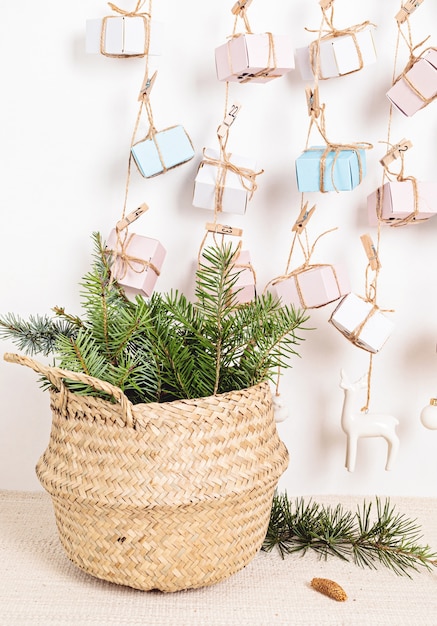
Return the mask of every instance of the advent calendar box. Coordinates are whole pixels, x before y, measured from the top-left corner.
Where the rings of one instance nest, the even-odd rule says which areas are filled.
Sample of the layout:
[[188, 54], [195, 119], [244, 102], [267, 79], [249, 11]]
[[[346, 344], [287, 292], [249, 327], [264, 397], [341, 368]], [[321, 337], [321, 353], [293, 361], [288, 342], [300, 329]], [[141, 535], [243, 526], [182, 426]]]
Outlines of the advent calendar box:
[[[235, 171], [215, 163], [220, 160], [220, 152], [210, 149], [204, 149], [204, 159], [200, 164], [195, 180], [193, 199], [193, 206], [206, 209], [214, 210], [216, 202], [216, 186], [221, 179], [223, 184], [219, 194], [220, 204], [218, 210], [229, 213], [244, 214], [251, 195], [251, 181], [245, 179]], [[230, 154], [229, 159], [232, 164], [249, 172], [256, 172], [256, 161], [251, 158]]]
[[266, 82], [283, 75], [294, 69], [294, 48], [291, 40], [288, 36], [265, 34], [242, 34], [232, 38], [226, 43], [215, 49], [216, 70], [218, 79], [222, 81], [239, 82]]
[[304, 151], [295, 161], [296, 176], [298, 189], [302, 192], [325, 191], [350, 191], [360, 184], [366, 173], [366, 159], [365, 150], [361, 149], [356, 150], [346, 149], [335, 151], [329, 151], [325, 156], [322, 163], [322, 158], [325, 153], [326, 147], [320, 146], [315, 146]]
[[399, 78], [386, 94], [391, 103], [402, 113], [406, 116], [411, 116], [427, 105], [429, 100], [437, 96], [437, 49], [431, 49], [422, 57], [417, 60], [409, 71], [403, 77]]
[[[112, 265], [111, 270], [115, 280], [123, 287], [127, 297], [132, 300], [138, 295], [145, 297], [150, 297], [153, 291], [167, 252], [160, 242], [148, 237], [135, 234], [128, 234], [123, 251], [117, 237], [117, 232], [113, 228], [106, 243], [107, 250], [112, 253]], [[121, 234], [122, 242], [124, 241], [124, 234]]]
[[177, 125], [156, 133], [153, 138], [140, 141], [133, 145], [131, 149], [132, 155], [140, 173], [147, 178], [155, 176], [186, 162], [194, 157], [194, 149], [190, 139], [183, 126]]
[[[356, 32], [353, 37], [351, 34], [320, 40], [319, 64], [318, 78], [325, 79], [337, 77], [355, 72], [375, 62], [377, 57], [373, 34], [374, 28], [370, 26], [360, 31]], [[314, 81], [317, 65], [316, 66], [317, 42], [314, 42], [309, 46], [296, 49], [296, 65], [304, 81]]]
[[278, 281], [271, 289], [272, 293], [279, 299], [283, 305], [288, 306], [292, 305], [298, 308], [317, 308], [330, 303], [349, 293], [350, 291], [350, 285], [347, 273], [344, 267], [339, 264], [337, 265], [330, 265], [310, 266], [302, 271], [293, 275], [286, 279]]
[[235, 295], [235, 300], [237, 304], [244, 304], [252, 301], [255, 297], [256, 290], [255, 281], [255, 275], [251, 263], [251, 259], [249, 251], [241, 250], [235, 260], [234, 269], [238, 276], [232, 291]]
[[371, 353], [377, 353], [383, 346], [392, 332], [393, 328], [393, 323], [376, 306], [353, 293], [349, 293], [340, 302], [332, 314], [329, 321], [347, 338], [357, 346]]
[[158, 55], [162, 54], [163, 24], [140, 16], [108, 16], [102, 19], [91, 19], [86, 21], [86, 52], [93, 54], [101, 53], [107, 56], [133, 56]]
[[414, 216], [413, 221], [425, 220], [437, 214], [437, 182], [417, 182], [415, 186], [411, 180], [400, 181], [388, 182], [367, 197], [367, 201], [369, 224], [372, 226], [378, 226], [378, 214], [384, 222], [392, 222], [401, 221], [408, 217], [415, 212], [415, 196], [417, 192], [417, 210]]

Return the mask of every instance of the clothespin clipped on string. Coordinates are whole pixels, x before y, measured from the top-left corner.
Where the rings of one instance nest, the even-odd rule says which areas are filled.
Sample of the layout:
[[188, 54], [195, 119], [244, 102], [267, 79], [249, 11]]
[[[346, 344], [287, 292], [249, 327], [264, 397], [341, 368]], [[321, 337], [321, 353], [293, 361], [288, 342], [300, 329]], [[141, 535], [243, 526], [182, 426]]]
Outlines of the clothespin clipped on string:
[[230, 127], [233, 123], [242, 106], [240, 103], [234, 103], [231, 107], [225, 118], [217, 130], [217, 133], [220, 138], [223, 138], [229, 131]]
[[252, 1], [253, 0], [238, 0], [234, 5], [232, 8], [232, 14], [237, 15], [241, 12], [247, 9], [250, 5]]
[[423, 0], [408, 0], [402, 7], [395, 17], [399, 25], [406, 21], [410, 14], [412, 13], [422, 4]]
[[141, 215], [147, 211], [149, 207], [145, 202], [136, 209], [130, 213], [121, 220], [116, 223], [116, 228], [118, 232], [124, 229], [133, 222], [138, 219]]
[[139, 101], [147, 99], [150, 97], [150, 94], [155, 82], [157, 76], [157, 72], [156, 70], [150, 79], [148, 76], [145, 78], [139, 94], [138, 99]]
[[389, 150], [386, 154], [380, 161], [381, 165], [386, 168], [395, 160], [402, 157], [403, 153], [404, 153], [409, 149], [413, 147], [412, 142], [404, 138]]
[[319, 117], [321, 111], [319, 97], [319, 91], [317, 86], [313, 89], [308, 85], [305, 90], [307, 102], [308, 111], [308, 115], [315, 118]]
[[214, 232], [212, 233], [231, 235], [241, 237], [243, 233], [243, 229], [236, 228], [228, 225], [224, 225], [213, 223], [206, 223], [205, 229], [209, 232]]
[[319, 0], [319, 3], [322, 9], [326, 10], [330, 9], [333, 4], [334, 0]]
[[301, 211], [295, 223], [292, 228], [292, 231], [297, 232], [299, 235], [307, 225], [316, 208], [316, 204], [310, 209], [308, 211], [308, 202], [306, 202]]
[[369, 262], [371, 269], [375, 271], [381, 268], [381, 266], [377, 252], [372, 240], [369, 234], [365, 234], [361, 236], [361, 240]]

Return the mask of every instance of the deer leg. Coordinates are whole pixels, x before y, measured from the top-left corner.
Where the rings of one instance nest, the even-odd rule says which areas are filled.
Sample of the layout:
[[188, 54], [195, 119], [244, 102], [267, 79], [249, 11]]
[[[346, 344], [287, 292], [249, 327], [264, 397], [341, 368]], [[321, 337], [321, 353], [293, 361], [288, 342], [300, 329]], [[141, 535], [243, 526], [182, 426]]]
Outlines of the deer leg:
[[349, 433], [347, 436], [346, 455], [346, 461], [345, 465], [349, 472], [354, 472], [355, 468], [357, 449], [357, 437], [352, 437]]
[[390, 471], [394, 465], [399, 447], [400, 442], [398, 437], [394, 432], [391, 437], [385, 437], [388, 445], [387, 458], [385, 470]]

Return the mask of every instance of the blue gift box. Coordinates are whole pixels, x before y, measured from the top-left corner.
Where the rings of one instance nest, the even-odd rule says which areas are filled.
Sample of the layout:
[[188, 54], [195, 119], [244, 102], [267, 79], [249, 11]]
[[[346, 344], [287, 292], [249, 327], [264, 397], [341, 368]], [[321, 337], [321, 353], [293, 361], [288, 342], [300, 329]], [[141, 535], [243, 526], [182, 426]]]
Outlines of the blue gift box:
[[194, 157], [194, 149], [190, 139], [182, 125], [177, 125], [156, 133], [153, 138], [141, 141], [133, 145], [131, 149], [132, 155], [139, 170], [142, 175], [147, 178], [152, 177], [188, 161]]
[[[365, 150], [340, 149], [339, 151], [329, 151], [325, 159], [323, 180], [324, 184], [324, 191], [348, 191], [353, 189], [359, 184], [366, 173], [366, 161]], [[304, 151], [295, 161], [297, 184], [300, 192], [312, 192], [321, 191], [321, 159], [326, 147], [316, 146]], [[361, 166], [361, 178], [360, 175], [360, 164]]]

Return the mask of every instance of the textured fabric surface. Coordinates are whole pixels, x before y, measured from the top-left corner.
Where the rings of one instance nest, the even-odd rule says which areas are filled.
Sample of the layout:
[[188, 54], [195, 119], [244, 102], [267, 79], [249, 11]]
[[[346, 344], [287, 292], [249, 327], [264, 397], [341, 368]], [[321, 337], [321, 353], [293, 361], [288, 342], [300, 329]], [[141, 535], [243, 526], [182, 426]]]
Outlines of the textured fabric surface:
[[[2, 491], [0, 498], [0, 626], [32, 625], [121, 626], [125, 625], [164, 626], [291, 626], [297, 625], [374, 626], [386, 625], [437, 626], [437, 571], [412, 573], [412, 579], [398, 576], [380, 565], [376, 570], [362, 569], [334, 558], [321, 561], [313, 554], [289, 556], [282, 560], [278, 553], [259, 553], [246, 568], [223, 582], [206, 588], [169, 594], [157, 592], [143, 592], [97, 580], [82, 572], [69, 562], [59, 542], [50, 498], [44, 493]], [[421, 528], [423, 536], [420, 542], [437, 550], [437, 498], [390, 498], [398, 511], [417, 521]], [[310, 587], [312, 577], [327, 577], [342, 585], [348, 595], [348, 601], [340, 603], [320, 594]], [[339, 503], [354, 510], [365, 498], [338, 496], [313, 496], [313, 501], [335, 505]]]

